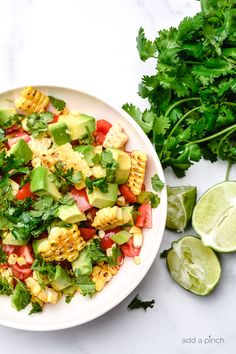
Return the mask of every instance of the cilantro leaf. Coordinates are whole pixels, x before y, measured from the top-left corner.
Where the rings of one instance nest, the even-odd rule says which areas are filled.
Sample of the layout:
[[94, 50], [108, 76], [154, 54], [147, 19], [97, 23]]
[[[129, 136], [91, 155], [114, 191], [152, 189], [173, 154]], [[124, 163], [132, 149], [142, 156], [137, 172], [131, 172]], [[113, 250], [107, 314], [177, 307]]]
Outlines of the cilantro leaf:
[[6, 263], [8, 258], [6, 252], [5, 253], [0, 243], [0, 265], [2, 263]]
[[24, 283], [18, 280], [18, 282], [14, 290], [13, 289], [12, 297], [11, 302], [12, 300], [12, 304], [16, 309], [18, 311], [19, 311], [25, 308], [31, 301], [31, 295]]
[[41, 305], [37, 302], [32, 302], [31, 305], [32, 305], [32, 309], [30, 310], [29, 315], [33, 315], [31, 314], [42, 312], [43, 309]]
[[27, 122], [26, 124], [28, 129], [32, 135], [34, 137], [38, 137], [42, 132], [46, 132], [48, 129], [48, 123], [52, 122], [53, 118], [53, 114], [50, 112], [43, 112], [39, 113], [34, 113], [28, 116], [27, 118]]
[[79, 171], [75, 172], [73, 167], [67, 170], [65, 170], [63, 169], [64, 165], [62, 162], [57, 162], [54, 166], [55, 170], [55, 174], [61, 179], [66, 182], [73, 185], [73, 184], [77, 184], [81, 182], [82, 178], [82, 173]]
[[160, 179], [156, 173], [155, 175], [151, 177], [151, 182], [153, 190], [157, 192], [161, 191], [164, 187], [164, 184]]
[[62, 111], [65, 107], [66, 103], [61, 99], [59, 99], [49, 95], [48, 97], [49, 97], [50, 102], [54, 108], [58, 111]]
[[153, 308], [154, 306], [155, 300], [148, 301], [144, 301], [140, 300], [138, 296], [140, 296], [137, 294], [133, 300], [132, 300], [128, 306], [128, 309], [132, 310], [134, 309], [143, 308], [146, 312], [147, 308]]
[[91, 179], [87, 177], [86, 177], [85, 182], [87, 189], [88, 187], [88, 192], [90, 195], [93, 191], [94, 187], [98, 188], [101, 192], [106, 193], [108, 192], [108, 185], [105, 177], [100, 178], [96, 179]]
[[95, 283], [91, 280], [89, 276], [83, 275], [78, 275], [80, 276], [76, 277], [75, 283], [79, 286], [80, 292], [83, 296], [89, 295], [90, 297], [95, 294], [96, 290], [95, 287]]
[[12, 284], [9, 283], [7, 279], [3, 277], [4, 278], [0, 277], [0, 295], [6, 295], [8, 296], [12, 294], [13, 288]]
[[152, 129], [154, 120], [156, 119], [156, 115], [153, 112], [146, 110], [142, 113], [140, 109], [131, 104], [125, 103], [122, 107], [138, 124], [144, 131], [145, 133], [149, 133]]
[[160, 203], [160, 197], [156, 194], [152, 193], [150, 199], [151, 203], [151, 207], [153, 208], [157, 208], [157, 207]]
[[157, 52], [157, 48], [155, 42], [151, 42], [151, 41], [146, 39], [144, 31], [145, 30], [141, 27], [139, 30], [138, 35], [136, 40], [137, 44], [137, 47], [139, 54], [141, 60], [145, 61], [149, 58], [151, 57], [155, 57], [155, 53]]
[[119, 247], [116, 244], [116, 246], [111, 248], [112, 255], [108, 256], [108, 264], [111, 266], [117, 266], [118, 264], [118, 257], [122, 255], [122, 254]]

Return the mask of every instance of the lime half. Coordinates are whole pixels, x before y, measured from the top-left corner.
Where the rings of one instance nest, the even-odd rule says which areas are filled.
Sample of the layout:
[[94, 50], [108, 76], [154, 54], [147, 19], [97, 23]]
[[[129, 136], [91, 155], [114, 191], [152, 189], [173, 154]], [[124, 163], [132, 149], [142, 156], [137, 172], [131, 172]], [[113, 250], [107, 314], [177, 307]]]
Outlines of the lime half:
[[203, 296], [209, 294], [215, 287], [220, 279], [221, 269], [220, 263], [214, 251], [210, 247], [204, 246], [200, 239], [194, 236], [185, 236], [182, 238], [173, 242], [170, 250], [168, 251], [166, 260], [169, 271], [173, 279], [181, 286], [185, 289], [193, 293]]
[[183, 231], [187, 225], [192, 215], [193, 209], [195, 205], [197, 191], [196, 187], [192, 186], [185, 186], [171, 187], [167, 186], [167, 190], [168, 206], [166, 226], [169, 228], [174, 229], [179, 231]]
[[236, 182], [230, 181], [227, 182], [219, 183], [205, 192], [196, 205], [193, 212], [192, 225], [204, 244], [211, 247], [219, 252], [231, 252], [236, 251]]

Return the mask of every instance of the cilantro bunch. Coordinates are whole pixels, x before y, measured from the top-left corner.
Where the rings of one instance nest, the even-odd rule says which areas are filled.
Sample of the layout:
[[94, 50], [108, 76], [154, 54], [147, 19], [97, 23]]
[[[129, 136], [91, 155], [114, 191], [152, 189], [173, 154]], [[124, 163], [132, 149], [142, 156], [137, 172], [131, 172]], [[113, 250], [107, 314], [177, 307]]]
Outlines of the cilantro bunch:
[[172, 27], [158, 32], [157, 38], [153, 41], [147, 40], [143, 28], [140, 28], [137, 39], [137, 47], [141, 60], [145, 61], [150, 58], [154, 58], [157, 62], [155, 75], [149, 76], [144, 76], [139, 86], [139, 95], [150, 102], [150, 109], [143, 111], [131, 104], [124, 104], [123, 109], [131, 115], [149, 137], [155, 147], [164, 168], [170, 166], [178, 177], [182, 177], [186, 171], [195, 161], [199, 161], [202, 157], [213, 162], [219, 158], [228, 161], [230, 165], [236, 161], [236, 55], [236, 4], [234, 0], [201, 0], [201, 12], [193, 17], [186, 17], [177, 28]]

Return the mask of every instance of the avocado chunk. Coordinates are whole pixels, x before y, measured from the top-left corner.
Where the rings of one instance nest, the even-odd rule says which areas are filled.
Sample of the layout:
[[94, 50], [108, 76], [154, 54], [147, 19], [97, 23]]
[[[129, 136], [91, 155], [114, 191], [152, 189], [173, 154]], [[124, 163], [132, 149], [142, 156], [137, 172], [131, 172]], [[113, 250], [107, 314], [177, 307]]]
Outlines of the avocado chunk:
[[48, 127], [49, 131], [54, 143], [57, 145], [62, 145], [70, 142], [70, 137], [68, 133], [67, 132], [67, 125], [63, 122], [55, 122], [57, 123], [49, 124]]
[[17, 113], [15, 109], [13, 108], [8, 108], [4, 109], [0, 109], [0, 126], [3, 126], [6, 121], [12, 116], [13, 116]]
[[58, 199], [61, 198], [61, 194], [58, 190], [55, 184], [52, 182], [53, 176], [48, 169], [42, 166], [41, 166], [34, 168], [31, 174], [30, 179], [31, 179], [30, 184], [30, 188], [31, 192], [36, 194], [40, 196], [45, 195], [49, 195], [53, 197], [54, 199]]
[[45, 239], [35, 240], [32, 242], [32, 245], [35, 256], [39, 256], [40, 254], [38, 250], [39, 247], [41, 243], [42, 243], [46, 240], [48, 239], [46, 237]]
[[60, 291], [68, 287], [72, 284], [72, 282], [69, 276], [65, 270], [59, 265], [56, 265], [56, 270], [54, 278], [51, 282], [52, 287], [57, 291]]
[[137, 197], [137, 203], [142, 204], [149, 202], [150, 202], [151, 198], [153, 194], [152, 192], [146, 191], [141, 191], [141, 192]]
[[70, 223], [75, 223], [86, 220], [86, 217], [84, 213], [80, 211], [77, 205], [75, 203], [71, 205], [61, 205], [58, 209], [57, 216], [62, 220], [65, 222]]
[[121, 245], [125, 243], [130, 239], [131, 235], [128, 231], [124, 230], [121, 231], [111, 236], [111, 239], [119, 245]]
[[89, 166], [93, 166], [94, 164], [92, 160], [94, 156], [94, 149], [92, 145], [81, 145], [74, 147], [74, 150], [82, 154], [87, 162]]
[[88, 135], [95, 131], [96, 127], [96, 123], [95, 118], [92, 117], [84, 114], [80, 114], [79, 112], [71, 112], [67, 115], [63, 115], [59, 116], [59, 122], [64, 122], [67, 126], [68, 130], [71, 140], [75, 140], [82, 139], [86, 138]]
[[89, 254], [89, 249], [90, 248], [86, 247], [80, 253], [78, 257], [75, 261], [72, 262], [72, 269], [76, 276], [83, 275], [89, 275], [92, 271], [92, 262], [91, 258]]
[[116, 171], [116, 175], [115, 178], [114, 183], [121, 184], [123, 184], [127, 182], [131, 169], [131, 159], [129, 155], [125, 152], [121, 150], [112, 148], [107, 150], [111, 151], [112, 154], [114, 159], [118, 162], [118, 167]]
[[26, 165], [32, 158], [32, 152], [27, 143], [22, 139], [20, 139], [14, 144], [10, 150], [10, 154], [12, 154], [17, 157], [15, 158], [22, 159]]
[[112, 207], [115, 203], [117, 198], [118, 192], [118, 185], [116, 184], [108, 184], [108, 192], [106, 193], [101, 192], [98, 188], [94, 187], [93, 192], [89, 194], [87, 189], [87, 191], [89, 202], [89, 204], [97, 208], [101, 209], [107, 207]]
[[14, 245], [19, 246], [26, 245], [28, 243], [29, 239], [29, 238], [25, 240], [17, 240], [11, 232], [9, 232], [5, 238], [4, 238], [2, 242], [4, 243], [2, 244], [10, 245]]
[[133, 214], [133, 206], [128, 206], [130, 207], [122, 207], [122, 212], [123, 216], [124, 224], [125, 225], [131, 226], [134, 225]]

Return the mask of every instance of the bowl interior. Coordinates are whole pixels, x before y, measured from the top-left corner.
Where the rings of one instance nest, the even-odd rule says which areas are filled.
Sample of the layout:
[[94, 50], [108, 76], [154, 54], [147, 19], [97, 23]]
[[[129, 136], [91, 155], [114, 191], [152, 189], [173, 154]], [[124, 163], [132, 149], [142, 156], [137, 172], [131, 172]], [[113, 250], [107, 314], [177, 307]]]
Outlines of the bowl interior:
[[[76, 294], [69, 305], [62, 299], [56, 306], [50, 305], [46, 306], [43, 312], [39, 314], [28, 316], [29, 309], [18, 312], [10, 306], [10, 298], [1, 295], [0, 318], [0, 324], [15, 328], [29, 330], [36, 330], [40, 331], [62, 329], [85, 323], [100, 316], [111, 309], [129, 295], [141, 281], [150, 267], [159, 249], [163, 236], [165, 225], [167, 200], [165, 187], [161, 193], [161, 202], [157, 209], [153, 209], [153, 228], [144, 230], [144, 242], [141, 252], [141, 265], [135, 265], [132, 259], [126, 259], [124, 264], [119, 272], [101, 292], [95, 295], [92, 299]], [[129, 141], [127, 145], [127, 150], [132, 150], [136, 149], [146, 151], [148, 155], [147, 169], [145, 183], [147, 189], [151, 189], [150, 179], [156, 172], [164, 182], [164, 176], [162, 168], [157, 156], [150, 142], [139, 126], [122, 110], [111, 105], [98, 98], [87, 93], [67, 88], [48, 86], [36, 86], [43, 92], [64, 100], [70, 109], [77, 110], [100, 119], [104, 118], [108, 120], [112, 123], [117, 122], [121, 123], [129, 137]], [[13, 104], [10, 100], [14, 100], [21, 90], [20, 88], [0, 94], [0, 107], [4, 108]]]

